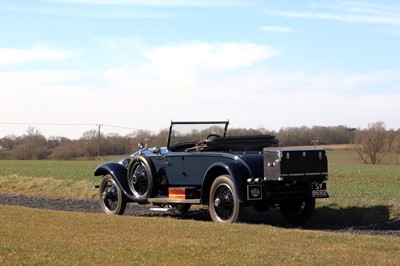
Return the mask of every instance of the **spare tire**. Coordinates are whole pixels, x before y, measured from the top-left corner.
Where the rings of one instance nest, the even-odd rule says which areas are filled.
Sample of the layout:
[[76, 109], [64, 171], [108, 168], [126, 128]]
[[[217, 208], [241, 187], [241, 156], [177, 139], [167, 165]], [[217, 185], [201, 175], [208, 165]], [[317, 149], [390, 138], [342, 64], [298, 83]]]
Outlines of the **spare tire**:
[[151, 161], [146, 157], [141, 155], [132, 159], [128, 167], [128, 184], [130, 189], [132, 193], [135, 198], [149, 198], [153, 196], [155, 190], [154, 187], [154, 167]]

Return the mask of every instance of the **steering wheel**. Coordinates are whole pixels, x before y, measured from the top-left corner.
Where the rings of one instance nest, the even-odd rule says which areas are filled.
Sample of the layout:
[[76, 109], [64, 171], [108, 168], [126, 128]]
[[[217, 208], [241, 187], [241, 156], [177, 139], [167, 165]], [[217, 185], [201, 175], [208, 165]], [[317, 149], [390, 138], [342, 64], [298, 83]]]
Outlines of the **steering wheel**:
[[208, 134], [205, 139], [208, 140], [213, 137], [214, 138], [220, 138], [221, 136], [217, 134], [211, 133], [212, 134]]

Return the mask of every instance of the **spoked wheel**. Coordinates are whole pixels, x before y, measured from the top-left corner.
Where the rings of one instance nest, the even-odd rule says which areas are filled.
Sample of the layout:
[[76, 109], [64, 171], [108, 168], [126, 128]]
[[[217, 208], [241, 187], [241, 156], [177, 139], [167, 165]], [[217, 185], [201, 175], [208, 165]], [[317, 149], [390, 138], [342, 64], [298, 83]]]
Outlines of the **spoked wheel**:
[[302, 225], [306, 223], [311, 217], [315, 209], [315, 198], [308, 198], [310, 199], [298, 200], [290, 200], [284, 201], [279, 204], [280, 210], [285, 219], [291, 224], [296, 225]]
[[232, 223], [239, 222], [242, 217], [244, 208], [242, 203], [240, 203], [238, 199], [235, 191], [233, 182], [230, 176], [226, 175], [222, 175], [217, 177], [213, 183], [210, 190], [209, 207], [210, 216], [214, 222], [228, 223]]
[[103, 211], [108, 214], [115, 215], [122, 215], [124, 212], [126, 207], [127, 201], [123, 195], [121, 190], [114, 180], [111, 175], [105, 175], [102, 179], [100, 183], [99, 190], [100, 201], [100, 205]]
[[153, 192], [153, 176], [149, 162], [145, 158], [141, 156], [136, 159], [133, 159], [130, 164], [128, 170], [128, 184], [131, 191], [136, 198], [148, 198], [152, 196]]

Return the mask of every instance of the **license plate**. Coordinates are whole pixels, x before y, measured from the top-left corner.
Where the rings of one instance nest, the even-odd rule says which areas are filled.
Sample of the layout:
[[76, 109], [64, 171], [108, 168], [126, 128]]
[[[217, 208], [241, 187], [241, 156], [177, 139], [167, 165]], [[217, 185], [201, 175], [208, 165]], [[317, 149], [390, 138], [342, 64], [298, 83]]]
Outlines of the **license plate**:
[[314, 198], [324, 198], [329, 197], [326, 187], [326, 183], [313, 182], [311, 185], [312, 185], [311, 190], [311, 196]]

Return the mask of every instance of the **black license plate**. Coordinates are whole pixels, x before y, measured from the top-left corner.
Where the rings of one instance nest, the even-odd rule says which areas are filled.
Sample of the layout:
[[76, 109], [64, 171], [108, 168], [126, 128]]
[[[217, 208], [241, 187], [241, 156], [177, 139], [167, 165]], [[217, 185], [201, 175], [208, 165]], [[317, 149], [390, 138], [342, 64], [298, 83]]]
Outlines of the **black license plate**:
[[326, 187], [326, 183], [314, 182], [310, 185], [312, 185], [311, 190], [311, 196], [314, 198], [324, 198], [329, 197]]

